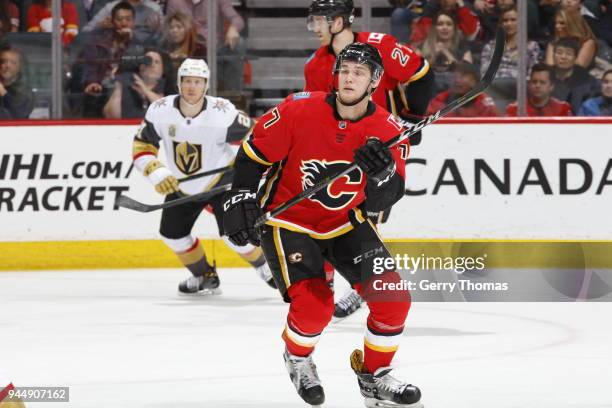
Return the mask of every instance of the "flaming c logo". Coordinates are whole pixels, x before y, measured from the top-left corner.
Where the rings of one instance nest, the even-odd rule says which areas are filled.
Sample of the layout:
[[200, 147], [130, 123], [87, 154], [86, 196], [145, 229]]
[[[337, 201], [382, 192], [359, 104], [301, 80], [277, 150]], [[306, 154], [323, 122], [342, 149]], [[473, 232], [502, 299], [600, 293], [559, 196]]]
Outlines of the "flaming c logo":
[[[347, 206], [358, 194], [363, 177], [363, 175], [360, 169], [356, 169], [342, 177], [310, 197], [310, 200], [319, 202], [324, 207], [331, 210], [339, 210]], [[305, 190], [315, 185], [323, 180], [327, 177], [345, 169], [350, 162], [346, 161], [306, 160], [301, 163], [300, 169], [302, 173], [302, 189]]]

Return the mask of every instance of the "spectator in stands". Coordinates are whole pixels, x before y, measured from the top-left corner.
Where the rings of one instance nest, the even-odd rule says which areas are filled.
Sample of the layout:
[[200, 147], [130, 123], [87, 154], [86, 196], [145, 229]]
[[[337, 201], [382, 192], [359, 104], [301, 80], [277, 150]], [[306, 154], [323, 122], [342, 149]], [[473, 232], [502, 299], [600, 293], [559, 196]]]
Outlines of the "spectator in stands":
[[[471, 90], [477, 83], [480, 80], [477, 69], [474, 65], [463, 62], [458, 62], [455, 66], [454, 70], [455, 74], [454, 81], [450, 90], [439, 93], [429, 104], [428, 114], [432, 114], [441, 109], [454, 100], [462, 96]], [[492, 117], [499, 116], [497, 109], [493, 100], [487, 94], [483, 93], [470, 102], [458, 109], [448, 114], [449, 117]]]
[[[244, 21], [234, 8], [231, 0], [217, 0], [218, 4], [219, 16], [217, 20], [217, 41], [220, 46], [217, 50], [218, 62], [218, 90], [224, 90], [241, 91], [242, 85], [244, 59], [246, 52], [246, 41], [240, 37], [240, 33], [244, 27]], [[166, 13], [170, 15], [180, 11], [193, 17], [198, 35], [198, 40], [207, 45], [208, 33], [208, 18], [207, 14], [208, 0], [168, 0]]]
[[608, 70], [603, 75], [601, 83], [601, 96], [589, 99], [583, 103], [578, 112], [578, 116], [612, 116], [612, 70]]
[[104, 6], [112, 0], [72, 0], [76, 7], [79, 17], [79, 27], [81, 27], [81, 30], [85, 27]]
[[584, 68], [591, 68], [597, 51], [597, 45], [595, 36], [589, 26], [578, 12], [559, 9], [554, 18], [555, 24], [554, 39], [547, 45], [546, 54], [546, 62], [549, 66], [554, 64], [554, 43], [563, 38], [573, 37], [579, 41], [579, 51], [576, 60], [576, 64]]
[[139, 64], [138, 73], [128, 72], [119, 73], [116, 77], [115, 85], [112, 94], [103, 109], [104, 118], [143, 118], [149, 105], [158, 99], [166, 95], [165, 88], [165, 72], [167, 69], [167, 58], [161, 51], [149, 50], [144, 55], [149, 58], [143, 64]]
[[[552, 80], [554, 73], [552, 67], [542, 63], [538, 63], [532, 67], [531, 73], [528, 83], [527, 116], [572, 116], [571, 106], [567, 102], [558, 100], [551, 96], [554, 89]], [[513, 102], [507, 106], [506, 112], [507, 116], [517, 116], [518, 108], [518, 102]]]
[[[506, 35], [506, 40], [504, 52], [501, 64], [496, 74], [496, 78], [511, 78], [516, 79], [518, 75], [518, 61], [519, 57], [518, 38], [518, 13], [516, 8], [511, 8], [501, 12], [501, 22]], [[528, 70], [538, 61], [540, 53], [540, 48], [535, 41], [528, 41], [527, 46], [527, 50]], [[481, 58], [481, 74], [484, 74], [492, 58], [494, 47], [493, 41], [486, 44], [482, 51]]]
[[111, 13], [113, 28], [98, 30], [84, 49], [72, 72], [73, 76], [74, 88], [81, 90], [86, 96], [83, 106], [85, 110], [82, 114], [87, 117], [99, 117], [107, 96], [105, 87], [109, 88], [114, 76], [118, 69], [123, 55], [127, 53], [132, 56], [137, 56], [144, 53], [144, 48], [134, 39], [134, 9], [128, 1], [115, 4]]
[[452, 68], [457, 61], [473, 62], [471, 53], [467, 44], [452, 17], [448, 14], [442, 12], [437, 15], [435, 22], [435, 27], [429, 31], [428, 35], [421, 48], [421, 53], [429, 61], [430, 65], [436, 74], [436, 88], [435, 93], [447, 90], [452, 82]]
[[[561, 0], [561, 8], [567, 11], [575, 12], [581, 15], [595, 34], [597, 34], [598, 28], [598, 17], [596, 16], [598, 3], [598, 1], [588, 0], [590, 8], [585, 4], [584, 0]], [[593, 11], [590, 9], [593, 8]]]
[[477, 37], [474, 38], [480, 42], [486, 42], [494, 38], [496, 28], [498, 24], [500, 8], [496, 0], [476, 0], [471, 4], [479, 20], [480, 28]]
[[[518, 76], [519, 49], [518, 44], [518, 13], [516, 8], [512, 7], [501, 12], [500, 18], [502, 26], [506, 35], [506, 42], [501, 64], [498, 70], [494, 81], [491, 85], [488, 91], [490, 96], [494, 99], [502, 111], [507, 103], [516, 99], [516, 80]], [[528, 71], [538, 61], [540, 53], [540, 46], [534, 41], [528, 41], [527, 46], [527, 65]], [[481, 74], [484, 74], [491, 60], [495, 46], [493, 41], [486, 43], [482, 51], [480, 60], [481, 66]]]
[[391, 33], [400, 42], [405, 44], [409, 43], [411, 31], [410, 28], [414, 19], [415, 19], [421, 15], [423, 11], [423, 6], [424, 0], [389, 0], [389, 2], [393, 8], [393, 11], [390, 17]]
[[13, 32], [17, 32], [19, 28], [19, 11], [18, 7], [9, 0], [0, 0], [0, 37], [7, 33]]
[[[43, 32], [48, 33], [52, 32], [52, 13], [51, 6], [52, 0], [34, 0], [27, 10], [27, 32]], [[63, 45], [69, 45], [74, 39], [78, 33], [79, 27], [78, 13], [75, 5], [71, 2], [67, 0], [62, 0], [61, 8], [62, 18], [61, 24], [62, 38]]]
[[206, 58], [206, 47], [201, 43], [197, 41], [197, 33], [192, 19], [190, 15], [181, 12], [177, 12], [166, 17], [162, 39], [162, 50], [168, 53], [171, 60], [173, 70], [175, 73], [185, 58], [190, 57]]
[[[161, 27], [161, 23], [163, 16], [161, 6], [152, 0], [123, 0], [128, 2], [133, 7], [135, 18], [133, 32], [133, 36], [136, 41], [144, 44], [156, 42], [158, 33]], [[121, 1], [118, 0], [110, 2], [103, 7], [83, 29], [84, 32], [91, 32], [98, 29], [106, 29], [112, 27], [113, 24], [111, 15], [113, 8]]]
[[597, 80], [590, 75], [586, 69], [576, 63], [577, 58], [580, 47], [578, 40], [570, 37], [562, 38], [555, 42], [554, 49], [554, 76], [553, 81], [554, 87], [553, 96], [560, 100], [569, 102], [574, 112], [578, 111], [584, 100], [596, 94], [599, 90], [599, 84]]
[[20, 51], [15, 48], [7, 47], [0, 50], [0, 118], [5, 119], [23, 119], [28, 118], [33, 108], [33, 98], [31, 90], [25, 84], [21, 75], [21, 70], [23, 62], [23, 57]]
[[414, 23], [412, 27], [411, 44], [418, 45], [423, 43], [433, 23], [434, 16], [442, 12], [453, 16], [459, 28], [467, 40], [473, 40], [476, 36], [480, 28], [480, 23], [476, 14], [469, 8], [465, 5], [464, 0], [430, 0], [427, 3], [423, 12], [423, 16], [417, 19]]

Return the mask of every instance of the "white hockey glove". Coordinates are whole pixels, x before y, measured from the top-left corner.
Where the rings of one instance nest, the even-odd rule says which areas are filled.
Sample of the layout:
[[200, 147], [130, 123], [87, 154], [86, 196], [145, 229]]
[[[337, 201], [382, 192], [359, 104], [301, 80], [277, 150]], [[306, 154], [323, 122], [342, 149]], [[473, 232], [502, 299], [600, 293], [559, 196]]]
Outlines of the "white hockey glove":
[[143, 173], [154, 186], [156, 191], [161, 194], [168, 195], [179, 191], [179, 185], [178, 181], [171, 171], [164, 166], [159, 160], [153, 160], [146, 165]]

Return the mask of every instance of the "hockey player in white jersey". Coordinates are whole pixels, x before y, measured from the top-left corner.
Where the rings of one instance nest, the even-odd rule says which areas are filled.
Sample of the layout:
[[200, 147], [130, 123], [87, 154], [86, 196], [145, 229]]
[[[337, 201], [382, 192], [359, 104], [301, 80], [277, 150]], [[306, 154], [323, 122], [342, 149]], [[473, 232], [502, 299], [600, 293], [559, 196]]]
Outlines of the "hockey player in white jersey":
[[[228, 166], [233, 163], [236, 151], [232, 144], [240, 143], [246, 136], [253, 124], [253, 120], [227, 100], [206, 95], [210, 70], [203, 59], [186, 59], [179, 68], [177, 76], [179, 95], [166, 96], [151, 104], [133, 142], [133, 158], [135, 167], [154, 185], [157, 192], [166, 195], [166, 202], [187, 195], [197, 194], [215, 187], [231, 183], [231, 174], [225, 172], [197, 178], [179, 183], [177, 179]], [[179, 292], [188, 294], [217, 292], [220, 282], [215, 266], [208, 263], [202, 244], [192, 234], [193, 225], [206, 206], [210, 206], [216, 219], [220, 234], [228, 245], [255, 268], [262, 279], [274, 287], [274, 282], [261, 249], [251, 245], [244, 247], [235, 246], [225, 238], [222, 225], [222, 193], [204, 202], [194, 202], [164, 209], [162, 213], [160, 231], [163, 241], [175, 252], [179, 259], [191, 272], [192, 276], [179, 284]], [[157, 158], [160, 145], [166, 153], [166, 166]]]

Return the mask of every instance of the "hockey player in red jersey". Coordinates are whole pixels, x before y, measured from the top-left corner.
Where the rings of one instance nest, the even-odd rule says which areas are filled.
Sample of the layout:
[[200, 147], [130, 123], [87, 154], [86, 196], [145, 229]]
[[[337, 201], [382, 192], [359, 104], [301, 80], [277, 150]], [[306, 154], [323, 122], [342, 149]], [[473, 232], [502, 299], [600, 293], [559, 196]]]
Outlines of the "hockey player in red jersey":
[[[368, 43], [374, 46], [381, 54], [385, 69], [380, 85], [372, 95], [373, 101], [409, 123], [416, 123], [424, 115], [432, 95], [434, 75], [426, 59], [406, 45], [399, 44], [393, 36], [380, 33], [354, 32], [351, 27], [354, 20], [354, 6], [352, 0], [313, 0], [310, 5], [307, 25], [309, 30], [314, 32], [322, 45], [308, 60], [304, 68], [305, 84], [304, 91], [330, 91], [333, 78], [332, 69], [336, 56], [345, 46], [354, 42]], [[334, 313], [335, 318], [343, 318], [355, 312], [362, 305], [362, 300], [354, 290], [348, 290], [341, 296], [336, 305]], [[384, 223], [389, 216], [390, 207], [375, 213], [368, 208], [368, 214], [375, 223]], [[411, 146], [420, 143], [421, 135], [419, 131], [410, 137]], [[333, 269], [326, 265], [328, 275], [333, 274]]]
[[[363, 205], [366, 195], [370, 207], [377, 209], [388, 208], [404, 196], [405, 163], [410, 145], [406, 141], [389, 149], [382, 144], [402, 131], [402, 127], [394, 116], [368, 99], [380, 84], [383, 71], [382, 59], [374, 46], [354, 42], [341, 51], [333, 68], [336, 85], [333, 93], [305, 92], [292, 95], [261, 118], [249, 139], [244, 142], [237, 156], [233, 184], [224, 201], [224, 230], [236, 245], [261, 244], [281, 294], [290, 305], [282, 337], [286, 346], [284, 358], [291, 380], [304, 401], [313, 405], [321, 405], [326, 397], [312, 357], [316, 344], [334, 311], [333, 294], [326, 281], [322, 263], [329, 261], [367, 302], [369, 307], [363, 351], [355, 349], [350, 360], [367, 407], [420, 407], [420, 392], [418, 388], [392, 377], [390, 364], [397, 349], [411, 302], [407, 289], [391, 290], [380, 282], [400, 283], [400, 276], [395, 270], [375, 271], [373, 258], [390, 256], [371, 221], [364, 214]], [[353, 161], [358, 168], [269, 220], [259, 229], [254, 225], [262, 210], [270, 211]], [[267, 170], [265, 183], [258, 189], [262, 176]]]
[[[320, 91], [329, 92], [332, 85], [332, 70], [337, 54], [349, 44], [356, 42], [367, 43], [377, 48], [382, 57], [385, 69], [380, 85], [372, 95], [372, 100], [395, 115], [411, 123], [415, 123], [425, 114], [433, 89], [434, 75], [426, 59], [407, 45], [398, 43], [396, 38], [387, 34], [371, 32], [354, 32], [351, 27], [354, 20], [354, 6], [352, 0], [313, 0], [310, 6], [307, 25], [309, 30], [314, 32], [322, 45], [307, 61], [304, 69], [305, 83], [304, 91]], [[420, 132], [411, 137], [411, 146], [420, 143]]]

